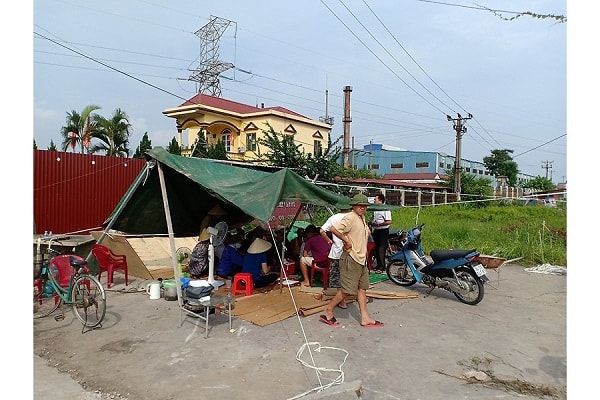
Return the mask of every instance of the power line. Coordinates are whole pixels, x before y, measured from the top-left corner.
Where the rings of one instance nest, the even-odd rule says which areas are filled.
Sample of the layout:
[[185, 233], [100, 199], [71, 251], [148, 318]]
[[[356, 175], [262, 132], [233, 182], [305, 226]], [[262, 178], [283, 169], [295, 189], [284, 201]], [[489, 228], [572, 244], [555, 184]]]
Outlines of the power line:
[[38, 33], [34, 31], [34, 34], [39, 36], [56, 44], [77, 54], [81, 55], [81, 56], [115, 71], [135, 80], [163, 92], [171, 95], [185, 101], [189, 100], [185, 98], [152, 84], [111, 66], [91, 57], [84, 54], [76, 50], [62, 44], [56, 41]]
[[404, 80], [391, 68], [387, 64], [368, 46], [344, 23], [330, 7], [321, 0], [321, 3], [337, 18], [340, 23], [346, 27], [351, 34], [376, 58], [379, 60], [382, 65], [383, 65], [402, 82], [418, 96], [435, 109], [444, 114], [442, 110], [433, 104], [418, 92]]

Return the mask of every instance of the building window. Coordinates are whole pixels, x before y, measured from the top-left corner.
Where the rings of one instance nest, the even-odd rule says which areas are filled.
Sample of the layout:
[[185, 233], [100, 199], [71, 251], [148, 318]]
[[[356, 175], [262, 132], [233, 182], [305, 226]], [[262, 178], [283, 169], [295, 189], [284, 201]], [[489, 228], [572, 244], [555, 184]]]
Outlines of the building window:
[[226, 152], [231, 152], [231, 131], [227, 129], [221, 133], [221, 140], [224, 144]]
[[392, 163], [391, 166], [392, 169], [402, 169], [403, 167], [403, 163]]
[[417, 162], [415, 165], [416, 168], [428, 168], [429, 166], [429, 162]]
[[471, 172], [471, 168], [470, 167], [466, 167], [465, 170], [465, 172]]
[[246, 136], [246, 141], [247, 151], [257, 151], [257, 140], [256, 133], [247, 133]]
[[314, 140], [314, 156], [317, 157], [321, 156], [322, 154], [322, 144], [320, 140]]
[[379, 164], [371, 164], [370, 169], [373, 170], [378, 170], [379, 168]]
[[452, 164], [446, 164], [446, 169], [451, 169], [452, 168]]
[[440, 162], [439, 165], [440, 168], [444, 168], [444, 163], [442, 162]]

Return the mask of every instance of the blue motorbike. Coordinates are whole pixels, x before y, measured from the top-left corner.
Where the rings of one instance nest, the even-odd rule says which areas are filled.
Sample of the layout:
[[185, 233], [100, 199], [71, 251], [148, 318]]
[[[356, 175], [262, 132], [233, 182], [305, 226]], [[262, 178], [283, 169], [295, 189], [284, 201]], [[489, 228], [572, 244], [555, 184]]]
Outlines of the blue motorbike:
[[427, 294], [428, 296], [436, 287], [445, 289], [454, 294], [459, 301], [466, 304], [475, 305], [482, 301], [484, 294], [484, 283], [489, 281], [484, 267], [478, 260], [480, 253], [474, 249], [461, 249], [435, 250], [430, 251], [430, 257], [426, 256], [422, 248], [421, 235], [424, 223], [406, 231], [400, 231], [396, 237], [390, 237], [390, 247], [396, 250], [388, 258], [386, 269], [389, 279], [396, 284], [402, 286], [411, 286], [418, 282], [431, 287]]

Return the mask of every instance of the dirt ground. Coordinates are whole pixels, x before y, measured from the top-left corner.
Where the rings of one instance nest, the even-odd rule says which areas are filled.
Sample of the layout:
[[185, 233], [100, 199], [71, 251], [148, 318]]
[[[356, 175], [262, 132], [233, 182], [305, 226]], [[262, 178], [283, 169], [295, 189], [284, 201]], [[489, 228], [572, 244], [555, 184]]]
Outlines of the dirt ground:
[[[231, 333], [226, 315], [215, 315], [208, 339], [204, 338], [203, 324], [192, 317], [182, 322], [177, 302], [148, 299], [143, 280], [134, 280], [126, 289], [117, 276], [116, 285], [108, 293], [106, 320], [100, 329], [84, 333], [70, 310], [61, 322], [48, 317], [33, 322], [33, 355], [38, 358], [33, 378], [34, 398], [41, 400], [57, 398], [43, 389], [50, 384], [60, 386], [47, 372], [59, 371], [62, 381], [78, 382], [82, 393], [71, 399], [103, 398], [141, 400], [190, 399], [288, 399], [314, 396], [318, 388], [323, 396], [334, 388], [325, 388], [329, 383], [359, 381], [362, 385], [361, 399], [565, 399], [567, 382], [566, 276], [527, 272], [516, 264], [501, 268], [499, 283], [495, 271], [488, 272], [495, 287], [486, 285], [485, 299], [476, 306], [463, 305], [450, 293], [438, 288], [426, 297], [427, 287], [418, 284], [408, 289], [421, 295], [415, 299], [376, 299], [368, 305], [369, 314], [386, 324], [381, 328], [364, 328], [359, 325], [358, 306], [353, 302], [346, 310], [336, 309], [336, 315], [341, 327], [331, 327], [319, 321], [319, 314], [303, 317], [295, 316], [261, 328], [234, 317]], [[385, 281], [375, 285], [375, 289], [402, 292], [408, 290]], [[358, 398], [354, 394], [340, 398]]]

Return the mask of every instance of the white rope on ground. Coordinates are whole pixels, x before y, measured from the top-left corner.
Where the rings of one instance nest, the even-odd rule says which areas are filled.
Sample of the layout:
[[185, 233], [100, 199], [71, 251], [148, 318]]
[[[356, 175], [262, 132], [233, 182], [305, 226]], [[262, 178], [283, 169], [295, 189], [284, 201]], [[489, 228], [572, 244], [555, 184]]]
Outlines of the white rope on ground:
[[[346, 350], [334, 347], [322, 346], [317, 342], [307, 342], [301, 346], [296, 355], [296, 359], [304, 366], [308, 368], [314, 369], [322, 386], [316, 387], [298, 395], [288, 399], [289, 400], [297, 399], [313, 392], [319, 392], [328, 388], [334, 385], [343, 383], [344, 379], [344, 373], [342, 368], [349, 354]], [[314, 360], [312, 365], [307, 363], [301, 358], [306, 348], [308, 349], [311, 356], [311, 360], [313, 360], [312, 352], [318, 353], [324, 350], [335, 350], [344, 353], [343, 360], [337, 368], [316, 367], [314, 364]], [[331, 372], [339, 374], [334, 379], [328, 378], [323, 379], [331, 379], [330, 383], [323, 385], [321, 380], [322, 376], [325, 372]], [[315, 346], [315, 348], [311, 350], [311, 346]]]
[[[284, 284], [287, 286], [296, 314], [305, 343], [299, 349], [297, 353], [296, 358], [302, 365], [314, 370], [320, 386], [318, 386], [298, 395], [288, 399], [289, 400], [297, 399], [316, 391], [320, 391], [337, 384], [343, 383], [344, 379], [344, 374], [341, 368], [344, 364], [349, 354], [347, 350], [330, 347], [322, 347], [318, 342], [309, 342], [301, 320], [299, 310], [291, 289], [291, 284]], [[321, 352], [321, 349], [333, 349], [345, 353], [343, 360], [337, 369], [331, 369], [317, 366], [314, 357], [313, 352]], [[336, 372], [340, 374], [329, 383], [324, 385], [322, 381], [322, 376], [323, 372]], [[310, 359], [310, 364], [300, 358], [307, 348]], [[280, 278], [285, 282], [289, 282], [286, 269], [281, 267], [283, 274]], [[274, 246], [281, 265], [283, 265], [283, 254], [280, 254], [278, 246]], [[277, 243], [273, 230], [269, 225], [269, 229], [273, 243]], [[313, 351], [311, 345], [317, 346]], [[285, 238], [285, 230], [284, 235]]]

